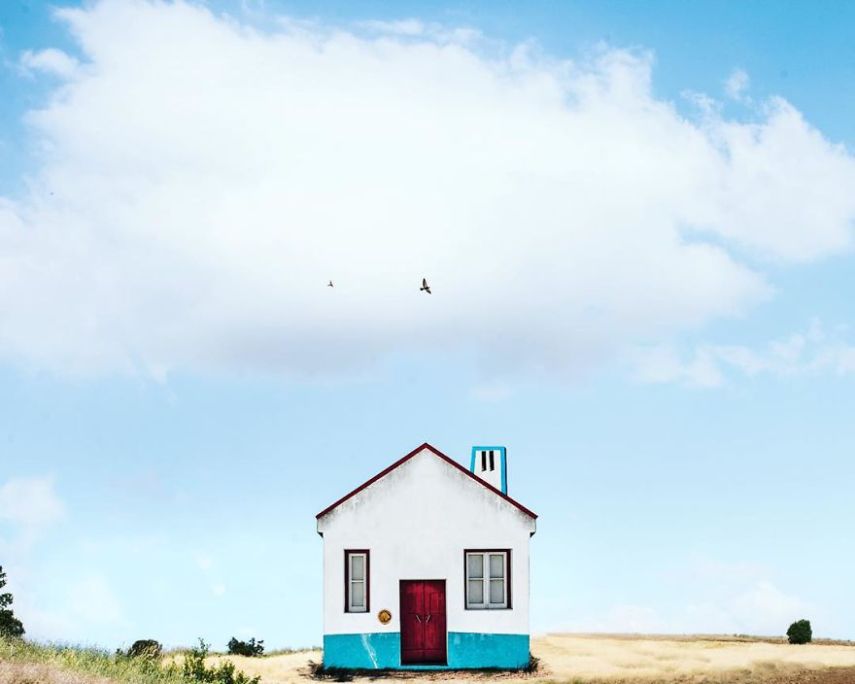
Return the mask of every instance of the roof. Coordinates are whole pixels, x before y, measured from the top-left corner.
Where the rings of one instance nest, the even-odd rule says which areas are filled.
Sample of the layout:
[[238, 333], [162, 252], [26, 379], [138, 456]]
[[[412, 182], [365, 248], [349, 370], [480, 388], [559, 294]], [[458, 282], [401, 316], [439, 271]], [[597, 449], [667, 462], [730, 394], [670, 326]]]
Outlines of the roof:
[[317, 514], [315, 518], [319, 519], [336, 508], [340, 505], [405, 463], [425, 449], [437, 457], [441, 459], [515, 507], [525, 514], [535, 519], [539, 516], [512, 498], [475, 475], [457, 462], [427, 443], [424, 443], [371, 478]]

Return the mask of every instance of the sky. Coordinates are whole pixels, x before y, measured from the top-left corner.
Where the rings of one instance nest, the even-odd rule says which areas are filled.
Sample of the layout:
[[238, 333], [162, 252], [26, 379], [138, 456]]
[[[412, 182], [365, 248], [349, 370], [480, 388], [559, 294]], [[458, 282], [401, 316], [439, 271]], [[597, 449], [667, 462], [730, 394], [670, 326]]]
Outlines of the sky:
[[[472, 444], [507, 446], [510, 494], [540, 515], [531, 548], [532, 631], [783, 634], [794, 619], [810, 618], [817, 636], [855, 639], [855, 546], [851, 542], [855, 380], [853, 221], [855, 217], [855, 51], [849, 33], [855, 6], [843, 3], [596, 2], [178, 2], [131, 0], [48, 3], [14, 0], [0, 5], [0, 557], [29, 637], [115, 648], [148, 637], [177, 647], [202, 637], [221, 649], [231, 636], [263, 638], [268, 649], [321, 643], [321, 543], [313, 516], [330, 503], [425, 441], [465, 464]], [[418, 292], [425, 276], [434, 294]]]

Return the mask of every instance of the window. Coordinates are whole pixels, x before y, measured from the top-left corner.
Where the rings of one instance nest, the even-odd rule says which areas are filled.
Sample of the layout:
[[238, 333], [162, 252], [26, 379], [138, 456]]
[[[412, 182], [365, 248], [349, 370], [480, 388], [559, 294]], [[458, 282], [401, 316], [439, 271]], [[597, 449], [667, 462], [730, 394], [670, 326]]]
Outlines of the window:
[[497, 550], [466, 550], [465, 555], [466, 596], [465, 605], [467, 609], [502, 609], [511, 607], [510, 594], [510, 550]]
[[345, 550], [345, 612], [368, 612], [370, 594], [369, 587], [370, 567], [368, 550]]

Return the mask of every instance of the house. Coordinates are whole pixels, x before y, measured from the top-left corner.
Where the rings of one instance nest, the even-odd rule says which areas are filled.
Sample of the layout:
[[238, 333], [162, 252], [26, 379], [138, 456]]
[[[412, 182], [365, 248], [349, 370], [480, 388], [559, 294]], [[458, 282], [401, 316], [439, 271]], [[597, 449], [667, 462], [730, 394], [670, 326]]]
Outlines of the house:
[[328, 668], [403, 669], [524, 668], [529, 662], [529, 541], [536, 529], [536, 515], [507, 494], [507, 450], [503, 447], [473, 447], [468, 469], [428, 444], [423, 444], [317, 514], [317, 529], [324, 543], [324, 666]]

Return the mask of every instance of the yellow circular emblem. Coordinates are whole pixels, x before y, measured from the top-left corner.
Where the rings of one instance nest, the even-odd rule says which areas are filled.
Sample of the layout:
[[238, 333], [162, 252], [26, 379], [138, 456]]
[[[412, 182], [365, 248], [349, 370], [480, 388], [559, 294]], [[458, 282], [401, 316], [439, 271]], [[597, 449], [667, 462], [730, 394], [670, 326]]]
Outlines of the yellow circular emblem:
[[392, 616], [390, 611], [383, 609], [377, 615], [379, 621], [383, 624], [387, 624], [391, 620]]

